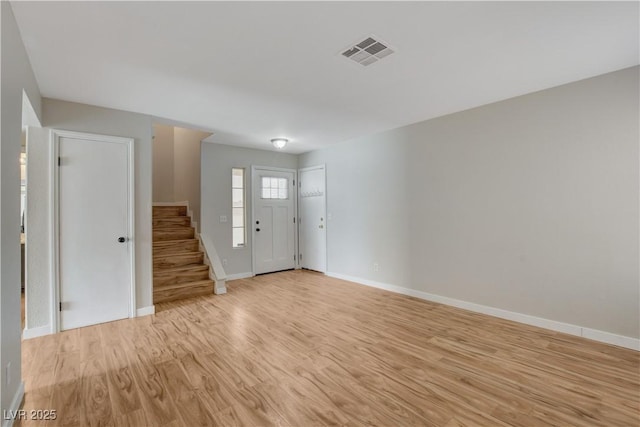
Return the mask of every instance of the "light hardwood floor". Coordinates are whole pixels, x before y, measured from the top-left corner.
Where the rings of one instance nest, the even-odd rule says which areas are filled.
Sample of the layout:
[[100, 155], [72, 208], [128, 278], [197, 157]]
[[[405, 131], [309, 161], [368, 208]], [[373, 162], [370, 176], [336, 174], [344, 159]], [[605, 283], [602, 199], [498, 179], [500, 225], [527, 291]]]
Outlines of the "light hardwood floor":
[[88, 327], [23, 342], [23, 374], [26, 385], [24, 409], [56, 409], [58, 420], [37, 425], [189, 426], [206, 425], [278, 426], [360, 425], [401, 426], [446, 426], [479, 425], [639, 426], [640, 422], [640, 353], [440, 305], [302, 271], [292, 271], [229, 282], [227, 295], [201, 297], [158, 305], [156, 315]]

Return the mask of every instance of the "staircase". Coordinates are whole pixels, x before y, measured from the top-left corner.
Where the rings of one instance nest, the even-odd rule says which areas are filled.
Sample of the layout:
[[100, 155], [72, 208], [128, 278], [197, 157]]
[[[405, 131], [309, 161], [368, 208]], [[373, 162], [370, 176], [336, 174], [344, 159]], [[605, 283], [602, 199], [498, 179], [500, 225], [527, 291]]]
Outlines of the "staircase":
[[213, 294], [214, 283], [209, 277], [209, 266], [204, 264], [204, 253], [200, 250], [199, 241], [195, 236], [195, 231], [191, 224], [191, 219], [187, 214], [187, 206], [153, 206], [153, 304], [192, 297]]

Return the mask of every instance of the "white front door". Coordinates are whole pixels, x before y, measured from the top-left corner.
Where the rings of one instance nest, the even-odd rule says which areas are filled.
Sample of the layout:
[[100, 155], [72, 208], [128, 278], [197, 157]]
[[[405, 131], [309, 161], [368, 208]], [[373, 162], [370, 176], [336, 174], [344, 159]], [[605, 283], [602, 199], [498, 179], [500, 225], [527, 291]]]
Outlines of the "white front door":
[[252, 229], [253, 243], [254, 274], [259, 274], [296, 268], [295, 254], [295, 202], [296, 194], [294, 190], [295, 171], [287, 170], [252, 167], [252, 193], [253, 211], [251, 229]]
[[298, 175], [299, 183], [299, 254], [301, 267], [321, 272], [326, 272], [326, 200], [325, 167], [321, 165], [300, 170]]
[[56, 138], [59, 159], [58, 174], [58, 203], [59, 291], [60, 329], [64, 330], [126, 318], [132, 315], [132, 270], [131, 253], [133, 249], [130, 232], [132, 231], [130, 203], [131, 189], [131, 177], [130, 162], [132, 140], [61, 132], [56, 132]]

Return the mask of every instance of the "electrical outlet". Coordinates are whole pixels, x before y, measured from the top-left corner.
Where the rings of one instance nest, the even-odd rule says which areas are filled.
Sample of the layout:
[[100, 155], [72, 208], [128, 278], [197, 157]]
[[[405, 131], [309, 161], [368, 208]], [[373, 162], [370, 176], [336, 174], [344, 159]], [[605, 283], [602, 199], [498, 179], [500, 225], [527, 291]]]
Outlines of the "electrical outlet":
[[222, 259], [222, 264], [223, 266], [227, 266], [228, 261], [226, 260], [228, 259]]
[[220, 215], [219, 219], [220, 223], [226, 223], [227, 221], [227, 216], [225, 215]]
[[373, 265], [373, 271], [375, 272], [379, 272], [379, 264], [376, 262], [374, 262]]
[[329, 213], [327, 215], [327, 220], [332, 220], [332, 215], [333, 214]]
[[11, 362], [10, 362], [6, 365], [5, 372], [5, 377], [6, 385], [10, 385], [11, 381]]

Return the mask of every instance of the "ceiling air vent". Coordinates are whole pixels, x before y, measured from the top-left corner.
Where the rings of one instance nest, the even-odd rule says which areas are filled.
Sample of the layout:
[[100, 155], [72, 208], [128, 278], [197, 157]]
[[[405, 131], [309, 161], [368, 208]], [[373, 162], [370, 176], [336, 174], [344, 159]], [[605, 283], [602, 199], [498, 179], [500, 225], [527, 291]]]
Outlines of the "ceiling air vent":
[[394, 52], [388, 45], [372, 37], [367, 37], [366, 39], [348, 48], [341, 53], [344, 57], [354, 61], [364, 66], [372, 64]]

